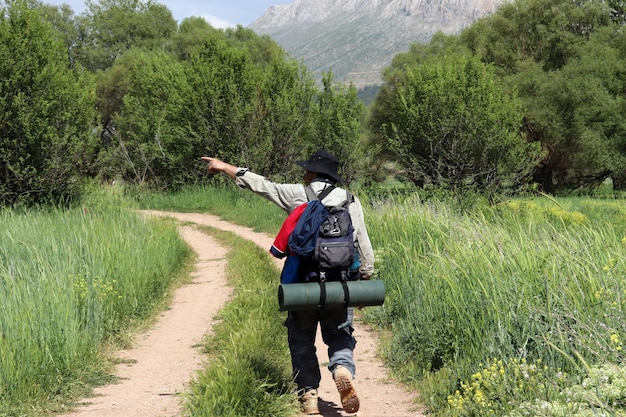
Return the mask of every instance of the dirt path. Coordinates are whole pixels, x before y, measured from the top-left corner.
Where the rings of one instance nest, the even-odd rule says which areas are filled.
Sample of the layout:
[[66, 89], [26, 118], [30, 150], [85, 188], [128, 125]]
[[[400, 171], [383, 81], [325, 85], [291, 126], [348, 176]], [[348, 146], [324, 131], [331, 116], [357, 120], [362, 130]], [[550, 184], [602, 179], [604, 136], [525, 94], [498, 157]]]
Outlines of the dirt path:
[[[181, 416], [181, 409], [178, 394], [184, 391], [188, 383], [202, 366], [203, 357], [197, 347], [214, 323], [214, 315], [227, 301], [231, 293], [227, 285], [224, 271], [226, 251], [213, 238], [194, 229], [190, 226], [181, 226], [181, 234], [199, 257], [192, 283], [177, 290], [170, 309], [163, 313], [152, 330], [136, 338], [136, 345], [133, 349], [121, 351], [117, 354], [125, 362], [116, 366], [116, 373], [121, 379], [120, 383], [100, 388], [96, 392], [96, 397], [84, 400], [85, 404], [66, 416], [73, 417], [148, 417]], [[414, 395], [404, 390], [400, 386], [389, 381], [386, 370], [376, 356], [376, 335], [356, 318], [355, 324], [357, 344], [355, 355], [357, 374], [355, 386], [361, 400], [361, 410], [358, 417], [396, 417], [423, 416], [414, 402]], [[250, 229], [225, 222], [212, 215], [189, 213], [177, 213], [146, 211], [146, 215], [170, 216], [184, 222], [189, 222], [230, 231], [265, 248], [269, 248], [274, 239]], [[322, 382], [319, 390], [321, 414], [326, 417], [337, 417], [348, 416], [340, 408], [338, 395], [331, 376], [325, 366], [328, 360], [325, 348], [318, 333], [318, 354], [322, 368]], [[282, 267], [282, 261], [276, 260], [277, 269]]]

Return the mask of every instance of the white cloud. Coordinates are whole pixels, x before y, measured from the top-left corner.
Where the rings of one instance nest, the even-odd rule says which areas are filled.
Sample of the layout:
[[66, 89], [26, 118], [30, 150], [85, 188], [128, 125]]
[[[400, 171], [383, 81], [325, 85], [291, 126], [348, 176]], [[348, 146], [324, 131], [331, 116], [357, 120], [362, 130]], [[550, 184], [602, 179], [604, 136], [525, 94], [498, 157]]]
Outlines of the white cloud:
[[226, 20], [217, 17], [212, 15], [206, 15], [206, 14], [202, 16], [209, 24], [215, 28], [222, 29], [224, 29], [230, 27], [235, 27], [236, 25], [231, 23]]

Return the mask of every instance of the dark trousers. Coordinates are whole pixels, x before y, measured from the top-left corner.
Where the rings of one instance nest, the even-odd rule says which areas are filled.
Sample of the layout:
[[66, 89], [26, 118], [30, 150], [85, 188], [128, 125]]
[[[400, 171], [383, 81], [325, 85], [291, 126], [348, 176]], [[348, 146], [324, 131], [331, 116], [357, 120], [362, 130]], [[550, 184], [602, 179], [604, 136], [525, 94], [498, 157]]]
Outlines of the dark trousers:
[[352, 334], [352, 330], [353, 308], [342, 308], [301, 311], [289, 311], [285, 324], [288, 330], [288, 338], [295, 381], [300, 391], [319, 387], [321, 377], [318, 359], [316, 354], [315, 341], [318, 323], [321, 327], [321, 332], [324, 343], [328, 346], [328, 355], [329, 361], [328, 368], [332, 373], [337, 365], [346, 367], [355, 376], [355, 365], [353, 355], [356, 341]]

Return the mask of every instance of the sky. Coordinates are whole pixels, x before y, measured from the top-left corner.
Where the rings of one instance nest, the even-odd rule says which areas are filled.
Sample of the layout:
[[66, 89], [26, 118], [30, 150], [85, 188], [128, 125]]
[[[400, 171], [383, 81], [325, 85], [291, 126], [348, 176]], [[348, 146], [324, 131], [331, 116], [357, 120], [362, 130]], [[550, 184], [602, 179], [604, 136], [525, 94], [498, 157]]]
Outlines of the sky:
[[[261, 17], [270, 5], [289, 4], [295, 1], [277, 0], [166, 0], [154, 0], [155, 2], [166, 6], [172, 13], [174, 18], [179, 22], [185, 18], [193, 16], [204, 17], [213, 27], [220, 28], [233, 27], [237, 25], [247, 26], [255, 20]], [[55, 5], [67, 4], [73, 9], [76, 14], [83, 12], [86, 8], [84, 0], [43, 0], [43, 3]]]

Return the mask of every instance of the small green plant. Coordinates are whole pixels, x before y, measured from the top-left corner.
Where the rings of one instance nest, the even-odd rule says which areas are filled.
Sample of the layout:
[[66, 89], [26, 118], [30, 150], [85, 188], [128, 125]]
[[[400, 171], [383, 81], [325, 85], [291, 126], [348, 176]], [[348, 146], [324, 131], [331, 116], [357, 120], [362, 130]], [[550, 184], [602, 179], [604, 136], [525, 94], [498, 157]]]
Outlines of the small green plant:
[[470, 381], [460, 382], [460, 388], [447, 398], [451, 416], [502, 416], [515, 407], [516, 401], [520, 401], [520, 398], [548, 398], [556, 396], [560, 391], [566, 380], [567, 374], [558, 369], [554, 370], [544, 364], [539, 359], [530, 364], [524, 359], [515, 358], [506, 363], [500, 359], [494, 358], [479, 366], [479, 370], [472, 375]]
[[624, 409], [626, 405], [626, 366], [613, 364], [603, 364], [596, 367], [590, 368], [587, 375], [583, 377], [582, 382], [572, 384], [561, 391], [553, 392], [551, 398], [538, 397], [533, 401], [528, 401], [520, 404], [518, 408], [507, 415], [507, 417], [528, 417], [532, 416], [553, 417], [565, 417], [626, 416]]

